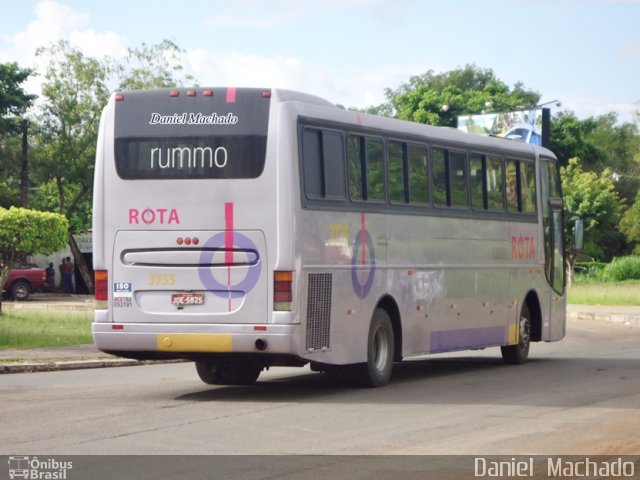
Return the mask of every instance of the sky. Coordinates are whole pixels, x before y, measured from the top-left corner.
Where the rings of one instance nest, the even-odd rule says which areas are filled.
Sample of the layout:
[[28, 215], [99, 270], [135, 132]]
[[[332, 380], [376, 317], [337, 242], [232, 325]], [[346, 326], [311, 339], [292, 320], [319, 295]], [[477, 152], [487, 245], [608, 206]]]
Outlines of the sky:
[[[511, 88], [518, 82], [541, 95], [541, 102], [561, 101], [561, 108], [551, 102], [552, 114], [569, 109], [581, 118], [616, 112], [619, 122], [635, 122], [634, 112], [640, 109], [640, 0], [341, 0], [83, 0], [3, 0], [0, 19], [0, 62], [17, 62], [21, 67], [37, 68], [35, 49], [63, 39], [89, 56], [125, 57], [128, 48], [156, 44], [167, 38], [183, 49], [182, 66], [203, 86], [287, 88], [314, 94], [349, 107], [363, 108], [385, 102], [385, 88], [396, 89], [412, 77], [430, 71], [441, 74], [471, 64], [491, 71]], [[41, 79], [31, 79], [24, 88], [38, 94]]]

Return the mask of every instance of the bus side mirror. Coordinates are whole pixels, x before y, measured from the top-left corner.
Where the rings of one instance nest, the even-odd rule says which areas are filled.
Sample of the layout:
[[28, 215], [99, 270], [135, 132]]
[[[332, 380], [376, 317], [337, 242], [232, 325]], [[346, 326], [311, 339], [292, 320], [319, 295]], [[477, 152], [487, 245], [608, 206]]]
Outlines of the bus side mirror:
[[574, 243], [576, 251], [582, 251], [584, 246], [584, 221], [581, 219], [576, 219], [574, 226]]

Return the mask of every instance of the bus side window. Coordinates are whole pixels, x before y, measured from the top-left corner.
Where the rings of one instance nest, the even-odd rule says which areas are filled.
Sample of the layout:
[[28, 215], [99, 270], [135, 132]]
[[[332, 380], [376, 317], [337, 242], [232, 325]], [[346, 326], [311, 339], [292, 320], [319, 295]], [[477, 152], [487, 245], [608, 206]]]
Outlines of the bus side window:
[[484, 156], [477, 154], [471, 154], [470, 159], [470, 169], [471, 195], [472, 207], [476, 209], [486, 209], [485, 195], [486, 187], [485, 183], [484, 166], [485, 161]]
[[429, 203], [429, 189], [428, 163], [427, 150], [425, 145], [409, 145], [408, 150], [408, 169], [409, 199], [410, 203], [425, 204]]
[[518, 186], [519, 181], [518, 162], [512, 159], [507, 159], [506, 164], [506, 186], [507, 208], [510, 213], [516, 213], [520, 211], [520, 196]]
[[486, 181], [488, 209], [493, 210], [504, 210], [503, 177], [504, 179], [503, 164], [501, 157], [486, 156]]
[[340, 200], [344, 200], [345, 196], [344, 146], [342, 133], [332, 131], [325, 131], [323, 134], [323, 154], [324, 174], [325, 194], [328, 199]]
[[432, 189], [433, 201], [435, 205], [444, 206], [450, 205], [448, 191], [448, 175], [447, 154], [446, 150], [439, 148], [433, 148], [431, 156], [432, 168]]
[[365, 144], [366, 148], [366, 200], [383, 201], [385, 196], [383, 149], [383, 143], [381, 139], [375, 138], [366, 138]]
[[395, 141], [389, 141], [387, 149], [388, 155], [388, 180], [389, 198], [392, 204], [401, 204], [407, 202], [406, 193], [406, 179], [405, 175], [406, 169], [406, 144]]
[[353, 200], [364, 200], [363, 185], [363, 163], [362, 159], [363, 155], [363, 137], [354, 135], [349, 135], [347, 149], [348, 174], [349, 192], [349, 197]]
[[383, 143], [381, 139], [377, 138], [370, 138], [358, 135], [349, 135], [348, 140], [347, 154], [349, 179], [349, 188], [350, 198], [357, 201], [368, 200], [381, 201], [385, 199], [385, 190], [383, 164]]
[[457, 151], [449, 151], [449, 168], [450, 190], [451, 194], [450, 203], [451, 206], [462, 207], [469, 207], [468, 176], [468, 166], [466, 153]]
[[524, 162], [519, 162], [520, 168], [520, 183], [522, 203], [522, 213], [536, 213], [536, 195], [535, 172], [535, 168], [533, 162]]
[[344, 161], [344, 150], [342, 136], [339, 132], [309, 128], [305, 128], [303, 132], [303, 153], [304, 187], [307, 198], [339, 200], [343, 200], [345, 196]]
[[531, 214], [536, 212], [536, 195], [535, 172], [535, 167], [533, 163], [512, 159], [507, 159], [507, 183], [506, 187], [507, 197], [507, 207], [509, 212]]
[[321, 150], [321, 131], [316, 129], [306, 128], [303, 131], [303, 140], [302, 138], [303, 150], [304, 186], [307, 198], [323, 198], [323, 170]]

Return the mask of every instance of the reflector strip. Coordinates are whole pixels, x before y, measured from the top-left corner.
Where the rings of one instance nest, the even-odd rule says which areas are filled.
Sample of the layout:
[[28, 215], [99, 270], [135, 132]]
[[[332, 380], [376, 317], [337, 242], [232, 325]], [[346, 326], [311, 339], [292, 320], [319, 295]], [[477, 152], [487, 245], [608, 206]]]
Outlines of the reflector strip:
[[507, 340], [509, 345], [517, 345], [519, 342], [519, 333], [518, 324], [510, 324], [508, 327], [508, 331]]
[[229, 103], [235, 103], [236, 101], [236, 97], [237, 89], [234, 87], [232, 87], [227, 89], [226, 102]]
[[232, 352], [232, 335], [228, 334], [204, 334], [157, 334], [156, 337], [158, 351], [187, 352]]

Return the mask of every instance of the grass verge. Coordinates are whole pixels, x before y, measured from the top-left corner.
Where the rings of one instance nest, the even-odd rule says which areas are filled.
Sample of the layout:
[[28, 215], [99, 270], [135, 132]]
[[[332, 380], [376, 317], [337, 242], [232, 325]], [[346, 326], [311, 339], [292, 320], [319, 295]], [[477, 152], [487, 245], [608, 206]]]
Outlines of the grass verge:
[[568, 289], [568, 304], [574, 304], [597, 305], [620, 306], [636, 306], [640, 305], [640, 281], [634, 280], [619, 282], [601, 282], [587, 281], [576, 279], [576, 283]]
[[0, 350], [15, 349], [24, 349], [42, 347], [54, 347], [92, 343], [91, 324], [94, 312], [37, 312], [21, 310], [17, 311], [5, 311], [0, 316]]

